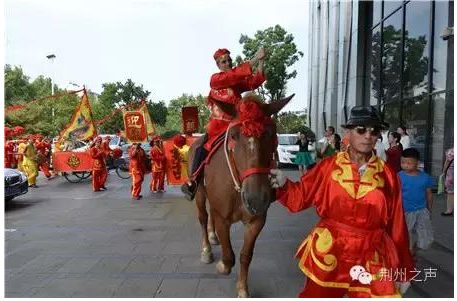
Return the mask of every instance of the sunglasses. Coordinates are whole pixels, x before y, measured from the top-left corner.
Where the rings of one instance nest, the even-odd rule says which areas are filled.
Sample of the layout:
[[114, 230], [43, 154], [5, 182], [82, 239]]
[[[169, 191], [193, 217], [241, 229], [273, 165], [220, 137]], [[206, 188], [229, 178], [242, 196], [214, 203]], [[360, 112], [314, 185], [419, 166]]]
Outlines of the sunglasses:
[[367, 131], [369, 131], [371, 136], [379, 136], [381, 129], [377, 127], [371, 127], [357, 126], [350, 129], [354, 129], [357, 133], [357, 134], [362, 135], [366, 134]]

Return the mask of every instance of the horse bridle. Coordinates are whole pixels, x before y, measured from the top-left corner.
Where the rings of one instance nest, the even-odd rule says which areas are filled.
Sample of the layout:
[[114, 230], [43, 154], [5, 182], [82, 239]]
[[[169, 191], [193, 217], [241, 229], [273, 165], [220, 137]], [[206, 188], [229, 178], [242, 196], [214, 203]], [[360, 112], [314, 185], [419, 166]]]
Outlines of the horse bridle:
[[[255, 174], [269, 174], [270, 167], [266, 168], [262, 167], [255, 167], [249, 168], [243, 171], [240, 176], [236, 164], [233, 158], [228, 152], [229, 151], [228, 144], [228, 138], [230, 129], [235, 126], [242, 124], [242, 122], [238, 120], [230, 123], [226, 131], [224, 142], [224, 150], [227, 162], [234, 185], [236, 191], [241, 192], [241, 186], [244, 180], [248, 177]], [[231, 148], [230, 151], [234, 151]], [[273, 162], [274, 164], [274, 159]]]

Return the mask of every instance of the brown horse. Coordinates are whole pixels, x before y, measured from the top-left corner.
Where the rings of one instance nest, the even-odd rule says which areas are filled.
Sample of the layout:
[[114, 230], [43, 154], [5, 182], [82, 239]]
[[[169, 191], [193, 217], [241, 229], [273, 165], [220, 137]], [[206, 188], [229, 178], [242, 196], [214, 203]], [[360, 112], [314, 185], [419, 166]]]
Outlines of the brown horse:
[[[225, 142], [214, 154], [204, 170], [204, 181], [198, 184], [196, 199], [198, 215], [202, 230], [202, 252], [201, 260], [206, 263], [213, 262], [210, 240], [217, 242], [212, 229], [215, 229], [221, 245], [222, 259], [216, 265], [217, 271], [222, 274], [229, 274], [235, 263], [235, 257], [230, 240], [230, 228], [233, 223], [242, 221], [245, 227], [244, 242], [240, 255], [240, 274], [236, 285], [238, 297], [249, 297], [247, 282], [248, 272], [253, 253], [255, 242], [266, 221], [267, 211], [271, 202], [275, 200], [275, 194], [269, 183], [268, 173], [273, 164], [277, 138], [275, 124], [271, 121], [270, 116], [280, 111], [290, 100], [295, 95], [267, 104], [261, 103], [255, 100], [254, 96], [250, 95], [242, 99], [237, 111], [234, 106], [218, 102], [218, 106], [226, 113], [234, 117], [226, 133]], [[189, 152], [189, 157], [192, 161], [196, 146], [202, 143], [201, 138], [191, 146]], [[210, 209], [210, 221], [208, 224], [208, 214], [206, 208], [206, 198], [208, 198]], [[191, 161], [188, 166], [193, 166]]]

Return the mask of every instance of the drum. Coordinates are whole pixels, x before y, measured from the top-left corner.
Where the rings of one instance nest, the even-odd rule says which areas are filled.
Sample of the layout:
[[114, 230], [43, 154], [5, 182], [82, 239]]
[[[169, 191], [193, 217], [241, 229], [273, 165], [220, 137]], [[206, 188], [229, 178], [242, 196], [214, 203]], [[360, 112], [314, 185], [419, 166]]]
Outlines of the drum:
[[36, 161], [38, 165], [42, 164], [46, 162], [47, 162], [47, 157], [42, 154], [43, 153], [38, 153], [36, 157]]

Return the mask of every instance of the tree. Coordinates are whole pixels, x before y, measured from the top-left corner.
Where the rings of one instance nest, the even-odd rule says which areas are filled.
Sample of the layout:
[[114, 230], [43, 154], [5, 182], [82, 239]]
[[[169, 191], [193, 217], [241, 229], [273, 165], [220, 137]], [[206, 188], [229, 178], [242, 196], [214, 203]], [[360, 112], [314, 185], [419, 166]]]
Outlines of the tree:
[[5, 94], [5, 107], [21, 104], [34, 98], [35, 96], [33, 89], [29, 82], [29, 77], [25, 75], [21, 67], [15, 66], [13, 68], [8, 64], [4, 66]]
[[184, 94], [177, 98], [170, 101], [168, 108], [168, 114], [167, 119], [164, 130], [172, 130], [181, 132], [183, 131], [182, 122], [181, 111], [182, 107], [189, 106], [197, 106], [199, 113], [199, 132], [205, 132], [204, 128], [208, 121], [210, 116], [210, 112], [206, 105], [206, 98], [201, 95], [195, 96]]
[[283, 112], [279, 113], [276, 119], [277, 128], [277, 132], [280, 133], [295, 133], [300, 132], [300, 128], [301, 129], [305, 126], [306, 122], [306, 115], [302, 112], [294, 112], [291, 111], [287, 112]]
[[267, 77], [267, 81], [263, 87], [258, 88], [258, 93], [265, 99], [269, 101], [279, 99], [285, 96], [288, 80], [296, 77], [298, 71], [294, 70], [288, 71], [288, 68], [294, 65], [303, 55], [302, 51], [298, 51], [292, 34], [287, 34], [289, 33], [279, 25], [258, 31], [252, 39], [246, 35], [242, 34], [239, 41], [243, 46], [243, 52], [244, 58], [237, 56], [236, 61], [238, 64], [244, 61], [252, 59], [255, 55], [259, 48], [263, 47], [267, 49], [268, 53], [264, 68]]

